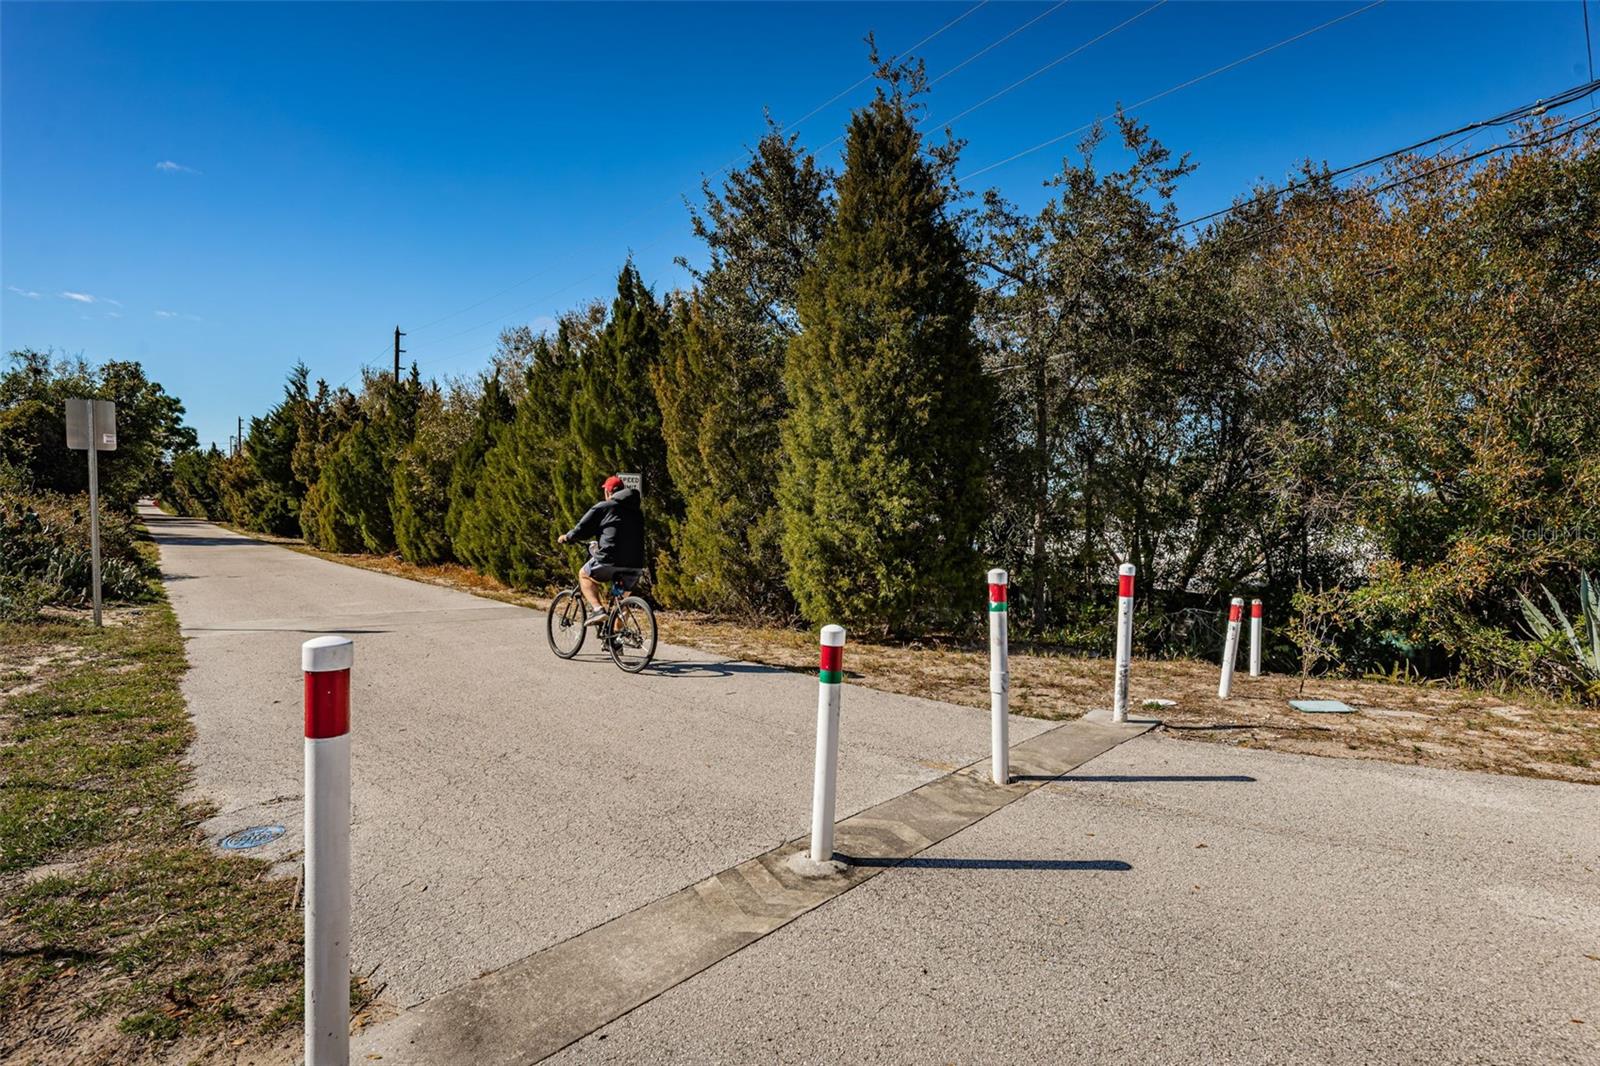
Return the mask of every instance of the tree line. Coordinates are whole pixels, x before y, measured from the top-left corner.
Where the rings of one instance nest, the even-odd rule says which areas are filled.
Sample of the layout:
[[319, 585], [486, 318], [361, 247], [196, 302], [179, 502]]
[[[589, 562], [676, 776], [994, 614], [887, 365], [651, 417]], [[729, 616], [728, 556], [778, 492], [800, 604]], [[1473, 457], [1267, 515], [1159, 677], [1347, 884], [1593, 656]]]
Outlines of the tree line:
[[642, 473], [656, 594], [664, 603], [743, 617], [831, 622], [895, 636], [958, 631], [975, 623], [987, 566], [1011, 569], [1015, 620], [1034, 639], [1101, 650], [1109, 644], [1108, 590], [1121, 560], [1138, 564], [1142, 598], [1139, 643], [1150, 652], [1210, 651], [1218, 605], [1232, 594], [1261, 596], [1282, 625], [1277, 655], [1315, 654], [1352, 670], [1404, 669], [1483, 683], [1547, 679], [1540, 648], [1518, 629], [1518, 593], [1600, 564], [1600, 174], [1591, 133], [1544, 118], [1515, 130], [1505, 152], [1398, 156], [1372, 177], [1343, 185], [1309, 163], [1292, 184], [1253, 188], [1205, 226], [1182, 226], [1174, 196], [1195, 166], [1123, 114], [1064, 161], [1036, 210], [963, 190], [955, 178], [961, 144], [920, 129], [921, 69], [886, 65], [875, 100], [851, 115], [837, 174], [775, 128], [689, 212], [705, 256], [687, 289], [658, 295], [625, 263], [613, 299], [572, 308], [548, 331], [508, 328], [482, 374], [444, 383], [367, 371], [359, 389], [330, 388], [296, 366], [280, 403], [252, 422], [238, 455], [187, 449], [173, 459], [166, 496], [176, 507], [344, 552], [396, 553], [415, 563], [459, 562], [520, 588], [566, 581], [580, 557], [555, 543], [616, 471]]
[[93, 397], [116, 403], [118, 448], [97, 455], [102, 517], [100, 535], [102, 588], [107, 601], [145, 599], [157, 568], [138, 547], [133, 511], [137, 498], [162, 486], [173, 455], [194, 453], [196, 433], [183, 423], [184, 407], [134, 361], [110, 360], [99, 366], [32, 350], [11, 351], [10, 365], [0, 372], [0, 622], [35, 622], [46, 608], [83, 606], [91, 601], [93, 588], [86, 452], [68, 450], [64, 422], [66, 400]]

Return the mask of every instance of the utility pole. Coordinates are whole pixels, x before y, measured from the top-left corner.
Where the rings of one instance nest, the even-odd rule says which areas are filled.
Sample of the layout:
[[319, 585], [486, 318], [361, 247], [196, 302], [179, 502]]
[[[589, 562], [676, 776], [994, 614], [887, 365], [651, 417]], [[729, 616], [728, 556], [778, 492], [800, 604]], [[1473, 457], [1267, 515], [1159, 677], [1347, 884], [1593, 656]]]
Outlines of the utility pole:
[[236, 427], [237, 431], [235, 439], [236, 443], [236, 454], [242, 451], [242, 445], [243, 441], [242, 432], [242, 416], [237, 416], [236, 419], [237, 426]]
[[400, 356], [406, 351], [400, 347], [400, 338], [405, 335], [397, 325], [394, 332], [394, 380], [397, 385], [400, 379]]

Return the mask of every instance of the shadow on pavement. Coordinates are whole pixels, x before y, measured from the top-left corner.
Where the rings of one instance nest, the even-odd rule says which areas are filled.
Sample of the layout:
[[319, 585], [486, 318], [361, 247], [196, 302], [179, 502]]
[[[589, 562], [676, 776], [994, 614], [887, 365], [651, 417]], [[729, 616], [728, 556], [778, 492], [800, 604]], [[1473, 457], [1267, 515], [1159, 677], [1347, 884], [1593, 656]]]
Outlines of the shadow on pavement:
[[150, 539], [159, 544], [169, 544], [175, 547], [202, 546], [261, 546], [269, 543], [244, 536], [224, 537], [194, 537], [181, 535], [163, 534], [152, 528]]
[[182, 627], [182, 634], [210, 632], [217, 633], [257, 633], [278, 632], [320, 635], [385, 634], [393, 631], [382, 628], [307, 628], [292, 626], [212, 626]]
[[1194, 783], [1213, 782], [1255, 783], [1256, 777], [1245, 775], [1081, 775], [1070, 774], [1058, 777], [1014, 775], [1013, 780], [1058, 780], [1064, 783], [1080, 782], [1095, 783], [1177, 783], [1190, 782]]
[[881, 866], [886, 867], [944, 869], [1005, 870], [1070, 871], [1127, 871], [1132, 869], [1131, 864], [1118, 860], [1073, 860], [918, 857], [903, 859], [865, 857], [848, 859], [852, 864], [865, 867]]
[[790, 672], [778, 667], [734, 661], [714, 662], [692, 661], [664, 661], [658, 660], [653, 662], [646, 672], [672, 677], [700, 678], [709, 677], [729, 677], [740, 674], [778, 674]]

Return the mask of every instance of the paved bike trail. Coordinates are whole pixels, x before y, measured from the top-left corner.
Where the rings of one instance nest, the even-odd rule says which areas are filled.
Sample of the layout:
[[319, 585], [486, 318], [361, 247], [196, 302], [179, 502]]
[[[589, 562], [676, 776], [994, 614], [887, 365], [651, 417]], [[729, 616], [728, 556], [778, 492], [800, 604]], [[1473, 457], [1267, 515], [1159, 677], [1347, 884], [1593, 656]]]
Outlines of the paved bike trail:
[[[803, 834], [808, 829], [816, 696], [815, 676], [722, 659], [664, 643], [652, 670], [628, 676], [590, 646], [573, 661], [558, 660], [547, 648], [541, 612], [342, 565], [236, 534], [211, 523], [142, 512], [161, 551], [163, 573], [193, 664], [182, 685], [197, 727], [195, 793], [219, 807], [205, 828], [214, 838], [255, 824], [283, 824], [285, 837], [256, 853], [291, 861], [300, 851], [302, 748], [300, 643], [314, 635], [343, 632], [357, 642], [352, 687], [354, 965], [404, 1008], [606, 921]], [[970, 709], [846, 685], [837, 801], [840, 818], [915, 788], [987, 753], [987, 715]], [[1013, 743], [1038, 734], [1047, 724], [1014, 717]]]

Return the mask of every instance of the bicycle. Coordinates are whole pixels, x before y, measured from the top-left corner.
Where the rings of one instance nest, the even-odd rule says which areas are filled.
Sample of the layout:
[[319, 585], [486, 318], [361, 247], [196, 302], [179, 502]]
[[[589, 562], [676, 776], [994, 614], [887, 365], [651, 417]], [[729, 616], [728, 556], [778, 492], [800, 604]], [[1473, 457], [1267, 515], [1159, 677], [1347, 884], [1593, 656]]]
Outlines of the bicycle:
[[[598, 637], [618, 667], [627, 672], [638, 673], [650, 664], [657, 644], [658, 631], [653, 609], [647, 600], [631, 592], [648, 583], [646, 570], [620, 569], [610, 586], [605, 619], [599, 624]], [[589, 627], [585, 625], [590, 610], [577, 584], [558, 592], [547, 611], [547, 637], [552, 651], [561, 659], [571, 659], [580, 651], [586, 639]]]

